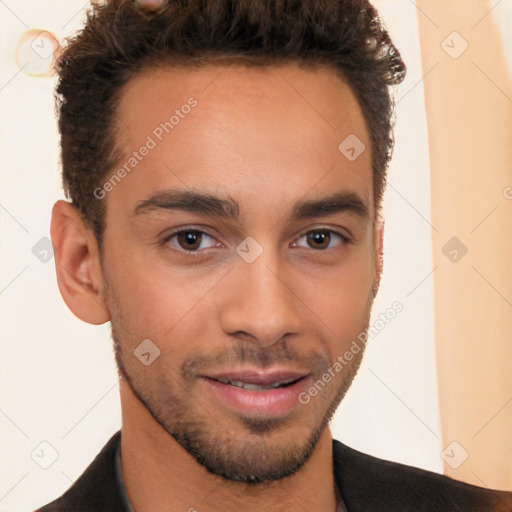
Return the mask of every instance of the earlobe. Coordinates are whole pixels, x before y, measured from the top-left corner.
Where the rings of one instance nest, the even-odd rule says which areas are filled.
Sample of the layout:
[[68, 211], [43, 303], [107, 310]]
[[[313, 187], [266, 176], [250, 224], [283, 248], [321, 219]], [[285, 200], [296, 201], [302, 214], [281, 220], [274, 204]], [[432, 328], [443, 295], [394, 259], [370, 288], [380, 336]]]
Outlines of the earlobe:
[[53, 207], [50, 232], [55, 254], [55, 262], [58, 285], [62, 296], [69, 309], [80, 319], [90, 324], [99, 325], [110, 320], [110, 315], [103, 294], [103, 276], [97, 242], [93, 232], [90, 227], [86, 225], [79, 211], [69, 202], [58, 200]]

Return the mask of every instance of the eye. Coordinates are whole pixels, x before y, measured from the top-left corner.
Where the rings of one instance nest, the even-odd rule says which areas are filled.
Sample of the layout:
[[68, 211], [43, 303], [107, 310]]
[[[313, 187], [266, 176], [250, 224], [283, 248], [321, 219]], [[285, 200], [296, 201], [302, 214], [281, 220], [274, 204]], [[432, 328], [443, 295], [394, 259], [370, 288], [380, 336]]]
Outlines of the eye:
[[[165, 244], [169, 243], [174, 249], [187, 253], [198, 253], [205, 249], [221, 246], [220, 242], [217, 242], [214, 237], [201, 230], [195, 229], [182, 229], [169, 234], [161, 243]], [[343, 234], [330, 229], [314, 229], [301, 236], [298, 240], [305, 239], [306, 245], [296, 242], [295, 246], [310, 248], [320, 250], [334, 249], [352, 242], [349, 238]]]
[[[199, 252], [198, 249], [205, 249], [216, 246], [218, 244], [213, 237], [204, 231], [193, 229], [184, 229], [186, 230], [177, 231], [168, 235], [164, 240], [163, 243], [170, 243], [175, 249], [182, 250], [189, 252]], [[200, 245], [209, 241], [210, 244]]]
[[[307, 247], [322, 250], [331, 249], [345, 245], [351, 242], [349, 238], [341, 233], [328, 229], [316, 229], [310, 231], [299, 238], [299, 240], [305, 238], [306, 240], [307, 246], [296, 244], [301, 247]], [[332, 242], [337, 240], [339, 242], [332, 248]]]

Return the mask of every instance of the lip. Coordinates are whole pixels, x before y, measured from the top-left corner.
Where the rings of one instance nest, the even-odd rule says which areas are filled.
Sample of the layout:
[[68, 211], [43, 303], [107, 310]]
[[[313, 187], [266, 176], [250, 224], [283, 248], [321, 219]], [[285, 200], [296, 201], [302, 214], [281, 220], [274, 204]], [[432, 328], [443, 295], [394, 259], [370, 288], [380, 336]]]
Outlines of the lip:
[[[295, 370], [283, 369], [261, 370], [240, 369], [238, 370], [227, 370], [200, 376], [200, 380], [205, 384], [206, 391], [213, 396], [214, 400], [219, 401], [225, 406], [239, 414], [254, 416], [271, 416], [287, 414], [300, 404], [299, 395], [307, 389], [310, 373]], [[224, 380], [241, 381], [247, 383], [265, 386], [292, 379], [296, 381], [286, 386], [263, 390], [249, 390], [236, 386], [219, 382], [219, 378]]]
[[264, 370], [245, 368], [235, 368], [216, 372], [212, 372], [201, 376], [211, 379], [217, 380], [221, 379], [225, 380], [240, 381], [247, 383], [268, 386], [279, 382], [291, 380], [297, 380], [310, 374], [307, 371], [282, 368], [275, 368], [268, 370]]

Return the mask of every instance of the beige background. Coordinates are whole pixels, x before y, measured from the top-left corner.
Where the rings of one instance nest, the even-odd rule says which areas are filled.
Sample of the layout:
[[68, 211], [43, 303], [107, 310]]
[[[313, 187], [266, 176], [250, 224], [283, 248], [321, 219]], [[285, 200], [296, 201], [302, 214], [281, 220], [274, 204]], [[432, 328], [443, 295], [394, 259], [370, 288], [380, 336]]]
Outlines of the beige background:
[[[511, 25], [512, 2], [421, 0], [418, 5], [422, 10], [419, 19], [424, 74], [428, 73], [424, 81], [430, 144], [434, 265], [435, 328], [442, 431], [445, 445], [453, 442], [453, 458], [469, 455], [467, 461], [456, 469], [446, 463], [445, 472], [456, 478], [480, 485], [512, 490], [512, 200], [512, 81], [507, 69], [505, 49], [511, 42], [500, 30], [500, 21]], [[456, 261], [450, 262], [442, 250], [453, 236], [459, 240], [445, 249]], [[468, 253], [463, 256], [463, 243]]]

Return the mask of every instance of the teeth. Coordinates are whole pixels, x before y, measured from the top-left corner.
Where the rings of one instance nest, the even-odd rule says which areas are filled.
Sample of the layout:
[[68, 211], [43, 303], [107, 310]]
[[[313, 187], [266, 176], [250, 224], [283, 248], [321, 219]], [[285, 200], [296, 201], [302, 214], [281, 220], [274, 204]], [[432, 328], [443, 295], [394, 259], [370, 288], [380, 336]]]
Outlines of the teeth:
[[245, 383], [243, 384], [235, 384], [233, 385], [239, 386], [247, 390], [251, 390], [258, 391], [263, 390], [270, 389], [274, 386], [262, 386], [254, 384]]
[[245, 383], [242, 381], [228, 380], [219, 378], [218, 381], [225, 384], [230, 384], [234, 386], [241, 387], [248, 390], [255, 390], [255, 391], [272, 389], [294, 381], [295, 379], [290, 379], [283, 381], [277, 382], [271, 385], [267, 386], [259, 385], [251, 383]]

